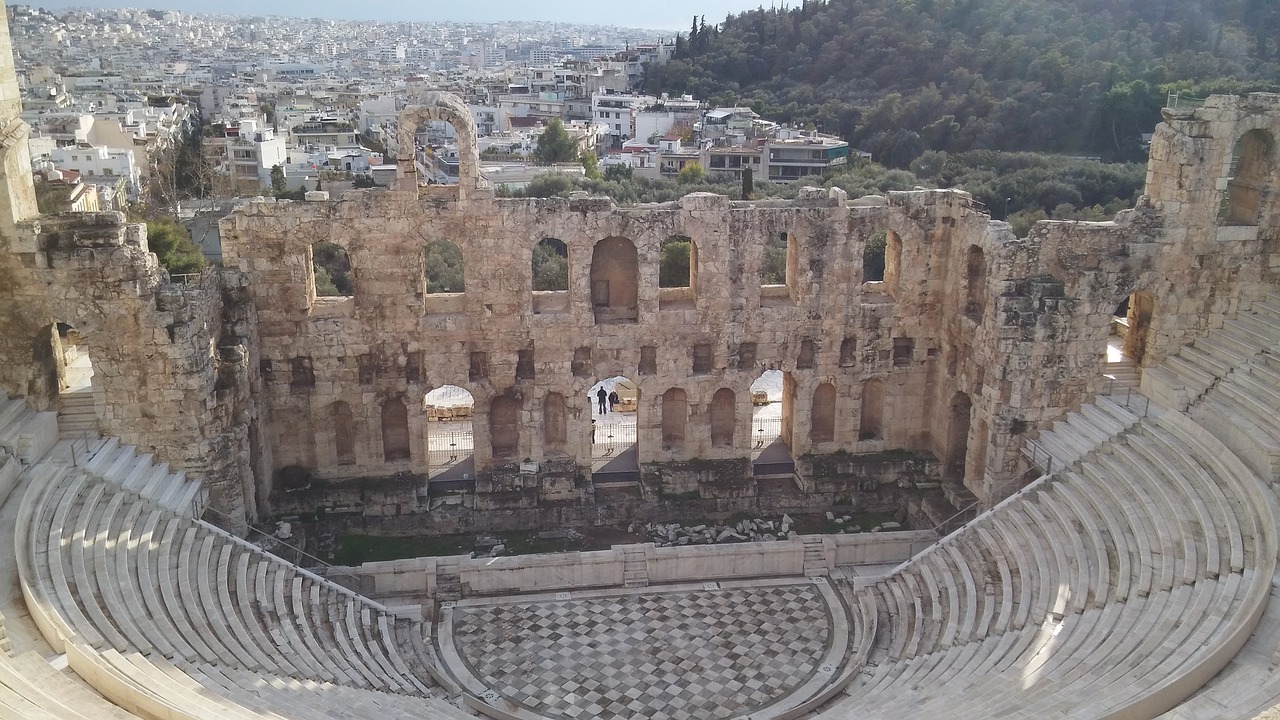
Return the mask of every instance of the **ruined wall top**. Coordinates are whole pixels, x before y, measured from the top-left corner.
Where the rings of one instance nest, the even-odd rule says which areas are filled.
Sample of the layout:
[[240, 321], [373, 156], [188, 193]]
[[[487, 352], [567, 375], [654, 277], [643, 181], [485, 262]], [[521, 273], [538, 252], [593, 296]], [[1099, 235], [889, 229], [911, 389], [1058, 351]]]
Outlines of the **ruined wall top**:
[[490, 187], [479, 172], [478, 131], [469, 110], [460, 97], [451, 93], [432, 91], [421, 96], [417, 102], [404, 108], [399, 115], [397, 138], [398, 190], [417, 192], [419, 179], [416, 170], [417, 134], [422, 125], [437, 120], [447, 122], [455, 128], [459, 157], [459, 198], [465, 200], [475, 192]]

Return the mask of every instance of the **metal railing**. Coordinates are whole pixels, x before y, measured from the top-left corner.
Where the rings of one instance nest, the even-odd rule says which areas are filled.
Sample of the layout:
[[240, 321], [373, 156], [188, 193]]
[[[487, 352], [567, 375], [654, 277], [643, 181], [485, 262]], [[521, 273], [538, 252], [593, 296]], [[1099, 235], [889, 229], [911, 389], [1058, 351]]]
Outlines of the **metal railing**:
[[[245, 540], [262, 551], [276, 556], [292, 564], [302, 567], [301, 558], [308, 558], [318, 565], [327, 568], [333, 567], [331, 564], [273, 535], [248, 525], [249, 537], [261, 536], [265, 540], [266, 544], [261, 540], [256, 542]], [[228, 521], [234, 521], [230, 516], [212, 507], [206, 507], [204, 510]], [[286, 548], [294, 553], [294, 557], [288, 557], [277, 550], [281, 547]]]
[[1028, 458], [1032, 465], [1041, 469], [1045, 475], [1053, 474], [1054, 456], [1036, 440], [1028, 439], [1025, 444], [1023, 452]]
[[1124, 389], [1123, 393], [1116, 392], [1114, 385], [1118, 381], [1113, 377], [1108, 377], [1103, 394], [1116, 403], [1129, 410], [1139, 417], [1144, 418], [1149, 416], [1150, 399], [1141, 392], [1130, 387]]
[[170, 281], [172, 284], [187, 285], [199, 284], [202, 276], [202, 273], [189, 273], [185, 274], [170, 274]]
[[760, 449], [771, 443], [781, 435], [782, 417], [768, 418], [753, 417], [752, 426], [753, 449]]
[[450, 466], [474, 454], [474, 434], [471, 428], [439, 431], [433, 431], [429, 422], [428, 429], [428, 462], [431, 467]]
[[951, 516], [936, 524], [933, 529], [936, 535], [944, 535], [949, 533], [945, 532], [945, 528], [953, 521], [968, 513], [980, 504], [980, 500], [976, 500], [959, 510]]
[[593, 427], [592, 457], [596, 458], [615, 457], [637, 443], [638, 439], [637, 426], [628, 422], [627, 424], [598, 424]]
[[1206, 102], [1206, 98], [1185, 97], [1175, 92], [1168, 93], [1166, 107], [1170, 109], [1193, 109], [1203, 107]]

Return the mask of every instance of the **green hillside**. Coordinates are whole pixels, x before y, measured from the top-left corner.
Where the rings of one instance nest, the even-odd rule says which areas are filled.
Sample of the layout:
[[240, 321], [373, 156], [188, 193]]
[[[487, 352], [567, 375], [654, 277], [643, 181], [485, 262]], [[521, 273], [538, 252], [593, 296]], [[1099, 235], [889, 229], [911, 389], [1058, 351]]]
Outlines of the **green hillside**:
[[718, 25], [697, 21], [697, 29], [680, 38], [675, 61], [647, 70], [646, 92], [691, 93], [719, 105], [750, 105], [768, 119], [809, 125], [841, 135], [888, 166], [906, 167], [924, 151], [1019, 150], [1097, 155], [1112, 160], [1141, 160], [1140, 135], [1155, 126], [1169, 91], [1190, 95], [1275, 89], [1280, 81], [1280, 0], [828, 0], [785, 9], [760, 9], [731, 17]]

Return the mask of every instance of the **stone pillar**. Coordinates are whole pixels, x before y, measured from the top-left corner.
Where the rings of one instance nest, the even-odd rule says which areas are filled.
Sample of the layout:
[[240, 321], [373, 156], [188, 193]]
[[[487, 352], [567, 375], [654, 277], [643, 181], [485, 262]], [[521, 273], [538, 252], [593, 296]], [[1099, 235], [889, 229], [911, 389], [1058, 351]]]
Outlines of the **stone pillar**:
[[16, 237], [16, 226], [38, 214], [33, 185], [27, 139], [30, 129], [20, 117], [21, 99], [13, 60], [12, 45], [4, 5], [0, 1], [0, 189], [0, 233], [11, 239]]

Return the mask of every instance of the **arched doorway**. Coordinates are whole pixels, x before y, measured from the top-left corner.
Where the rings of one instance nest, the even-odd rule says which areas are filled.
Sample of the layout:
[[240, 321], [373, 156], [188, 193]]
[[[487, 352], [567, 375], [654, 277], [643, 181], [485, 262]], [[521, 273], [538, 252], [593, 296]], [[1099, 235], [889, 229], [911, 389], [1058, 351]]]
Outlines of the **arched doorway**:
[[39, 382], [50, 396], [57, 395], [58, 428], [61, 435], [80, 437], [97, 437], [99, 430], [95, 399], [96, 375], [87, 340], [76, 328], [64, 323], [55, 323], [41, 330], [33, 344], [33, 357], [43, 376]]
[[591, 456], [593, 483], [601, 486], [639, 483], [638, 422], [640, 402], [640, 393], [637, 383], [623, 376], [614, 376], [595, 382], [587, 392], [586, 400], [590, 408], [591, 426]]
[[391, 462], [407, 460], [411, 458], [411, 445], [409, 436], [407, 408], [400, 397], [391, 397], [384, 401], [381, 414], [382, 434], [384, 461]]
[[779, 370], [765, 370], [750, 386], [752, 408], [751, 453], [753, 475], [758, 481], [772, 481], [792, 483], [794, 474], [794, 462], [790, 445], [791, 429], [791, 394], [786, 391], [791, 382], [789, 374]]
[[833, 442], [835, 438], [836, 388], [830, 383], [822, 383], [814, 391], [811, 409], [810, 439], [812, 444], [826, 443]]
[[862, 393], [859, 431], [858, 440], [862, 441], [883, 439], [883, 424], [884, 384], [881, 379], [873, 378], [864, 383]]
[[1120, 389], [1137, 389], [1140, 382], [1142, 364], [1145, 357], [1152, 332], [1152, 323], [1155, 307], [1154, 297], [1146, 291], [1135, 291], [1118, 304], [1111, 319], [1103, 371], [1110, 386], [1107, 390], [1114, 391]]
[[736, 426], [736, 395], [730, 388], [721, 388], [713, 395], [709, 410], [710, 433], [712, 447], [723, 448], [732, 447], [734, 443], [734, 434]]
[[1226, 189], [1223, 194], [1220, 212], [1221, 223], [1228, 225], [1257, 225], [1267, 180], [1272, 171], [1274, 140], [1266, 130], [1255, 129], [1247, 132], [1238, 140], [1233, 149], [1232, 163]]
[[474, 437], [472, 421], [474, 398], [466, 389], [452, 385], [444, 385], [427, 393], [423, 400], [426, 417], [426, 427], [429, 482], [433, 484], [460, 483], [473, 480], [474, 475]]

